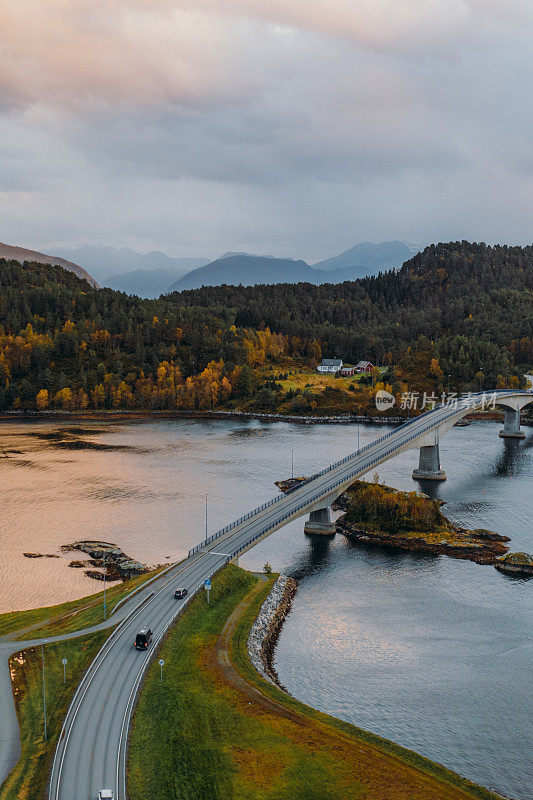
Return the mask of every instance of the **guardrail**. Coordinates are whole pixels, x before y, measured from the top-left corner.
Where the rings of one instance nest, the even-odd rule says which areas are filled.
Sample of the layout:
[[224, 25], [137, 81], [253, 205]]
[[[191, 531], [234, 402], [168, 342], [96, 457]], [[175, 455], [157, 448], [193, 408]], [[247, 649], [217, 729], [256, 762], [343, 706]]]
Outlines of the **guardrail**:
[[[289, 490], [264, 503], [210, 536], [189, 550], [188, 557], [193, 555], [217, 539], [268, 508], [280, 502], [289, 494], [298, 490], [315, 480], [333, 471], [344, 464], [359, 457], [364, 453], [380, 444], [386, 440], [397, 436], [398, 432], [420, 422], [421, 417], [417, 416], [403, 423], [354, 452], [333, 463], [319, 472], [300, 482]], [[433, 421], [411, 436], [403, 440], [376, 459], [368, 464], [367, 471], [382, 460], [386, 456], [403, 447], [410, 442], [430, 431], [434, 426]], [[459, 398], [458, 402], [464, 402], [462, 407], [450, 406], [450, 413], [442, 418], [439, 422], [444, 422], [455, 415], [459, 411], [465, 411], [464, 403], [468, 401], [466, 409], [473, 408], [478, 404], [470, 402], [475, 398], [484, 397], [492, 393], [478, 392], [469, 395], [464, 398]], [[316, 495], [289, 514], [289, 516], [315, 500], [328, 495], [334, 489], [351, 478], [359, 470], [355, 471]], [[427, 417], [445, 409], [447, 405], [438, 405], [423, 415]], [[498, 394], [517, 393], [517, 390], [498, 390]], [[276, 526], [288, 516], [285, 515], [273, 525]], [[259, 536], [265, 535], [263, 531]], [[255, 541], [256, 537], [249, 541]]]

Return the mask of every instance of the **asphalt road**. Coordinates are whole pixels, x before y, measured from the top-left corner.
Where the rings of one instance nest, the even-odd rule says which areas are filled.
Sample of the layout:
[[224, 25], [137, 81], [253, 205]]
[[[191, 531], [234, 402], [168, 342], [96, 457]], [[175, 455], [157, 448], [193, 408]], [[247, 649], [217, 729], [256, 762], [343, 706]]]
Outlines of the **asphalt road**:
[[[123, 619], [87, 672], [70, 707], [53, 765], [49, 796], [50, 800], [96, 800], [100, 788], [113, 788], [117, 800], [126, 800], [126, 746], [133, 704], [145, 669], [167, 629], [192, 595], [226, 562], [290, 520], [302, 515], [318, 503], [339, 493], [353, 481], [408, 446], [416, 445], [416, 439], [447, 421], [459, 419], [470, 407], [459, 401], [457, 408], [439, 407], [410, 421], [314, 477], [300, 487], [250, 515], [136, 595], [121, 609]], [[150, 627], [154, 633], [153, 644], [146, 653], [137, 651], [133, 646], [136, 632], [142, 627]], [[177, 601], [172, 597], [175, 586], [185, 586], [189, 592], [187, 600]]]

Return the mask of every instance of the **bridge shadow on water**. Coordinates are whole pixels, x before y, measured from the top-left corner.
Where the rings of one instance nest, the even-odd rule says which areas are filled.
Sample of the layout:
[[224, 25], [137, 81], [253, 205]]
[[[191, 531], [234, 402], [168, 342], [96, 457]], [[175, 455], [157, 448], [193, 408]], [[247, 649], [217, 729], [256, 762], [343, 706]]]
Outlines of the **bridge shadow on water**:
[[335, 537], [327, 537], [318, 535], [306, 534], [305, 538], [308, 545], [306, 550], [300, 552], [295, 560], [286, 571], [291, 577], [300, 580], [322, 573], [331, 573], [339, 569], [344, 569], [347, 560], [360, 557], [366, 563], [388, 570], [404, 564], [424, 564], [429, 565], [437, 562], [440, 556], [434, 554], [400, 549], [390, 546], [373, 544], [355, 541], [338, 533]]

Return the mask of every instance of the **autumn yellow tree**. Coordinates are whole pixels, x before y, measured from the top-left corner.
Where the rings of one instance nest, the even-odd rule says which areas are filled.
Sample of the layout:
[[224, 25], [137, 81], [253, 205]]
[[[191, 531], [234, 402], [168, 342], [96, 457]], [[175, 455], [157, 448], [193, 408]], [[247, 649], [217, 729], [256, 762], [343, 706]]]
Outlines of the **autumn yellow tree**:
[[73, 398], [71, 389], [69, 387], [65, 387], [56, 393], [54, 400], [56, 405], [60, 406], [66, 410], [71, 410], [73, 407]]
[[49, 405], [49, 394], [47, 389], [41, 389], [38, 393], [36, 397], [36, 405], [37, 409], [42, 410], [46, 409]]

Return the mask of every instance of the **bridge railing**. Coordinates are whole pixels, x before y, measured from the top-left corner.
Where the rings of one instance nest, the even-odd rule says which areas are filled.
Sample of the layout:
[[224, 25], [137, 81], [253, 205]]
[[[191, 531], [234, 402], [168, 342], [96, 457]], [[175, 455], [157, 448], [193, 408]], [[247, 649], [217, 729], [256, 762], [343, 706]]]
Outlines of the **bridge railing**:
[[[280, 494], [244, 515], [205, 539], [189, 550], [188, 557], [193, 555], [211, 543], [267, 508], [277, 504], [289, 494], [336, 469], [346, 463], [359, 457], [365, 452], [386, 440], [397, 435], [398, 431], [405, 429], [420, 421], [420, 417], [413, 417], [392, 430], [345, 457], [333, 463], [321, 471], [298, 483], [286, 492]], [[411, 436], [403, 440], [369, 463], [366, 470], [384, 460], [382, 459], [432, 429], [433, 425], [431, 422]], [[339, 485], [350, 479], [360, 469], [358, 468], [343, 478], [303, 503], [294, 510], [280, 519], [283, 520], [322, 497], [326, 496]], [[440, 405], [426, 412], [427, 416], [441, 410], [444, 406]], [[468, 399], [479, 397], [488, 394], [485, 392], [469, 394]], [[450, 406], [450, 417], [457, 411], [457, 407]], [[517, 390], [501, 390], [497, 393], [513, 393]], [[278, 525], [280, 520], [268, 526], [265, 531]], [[244, 549], [240, 548], [234, 555]], [[259, 536], [265, 535], [263, 531]], [[255, 537], [251, 541], [255, 541]]]

